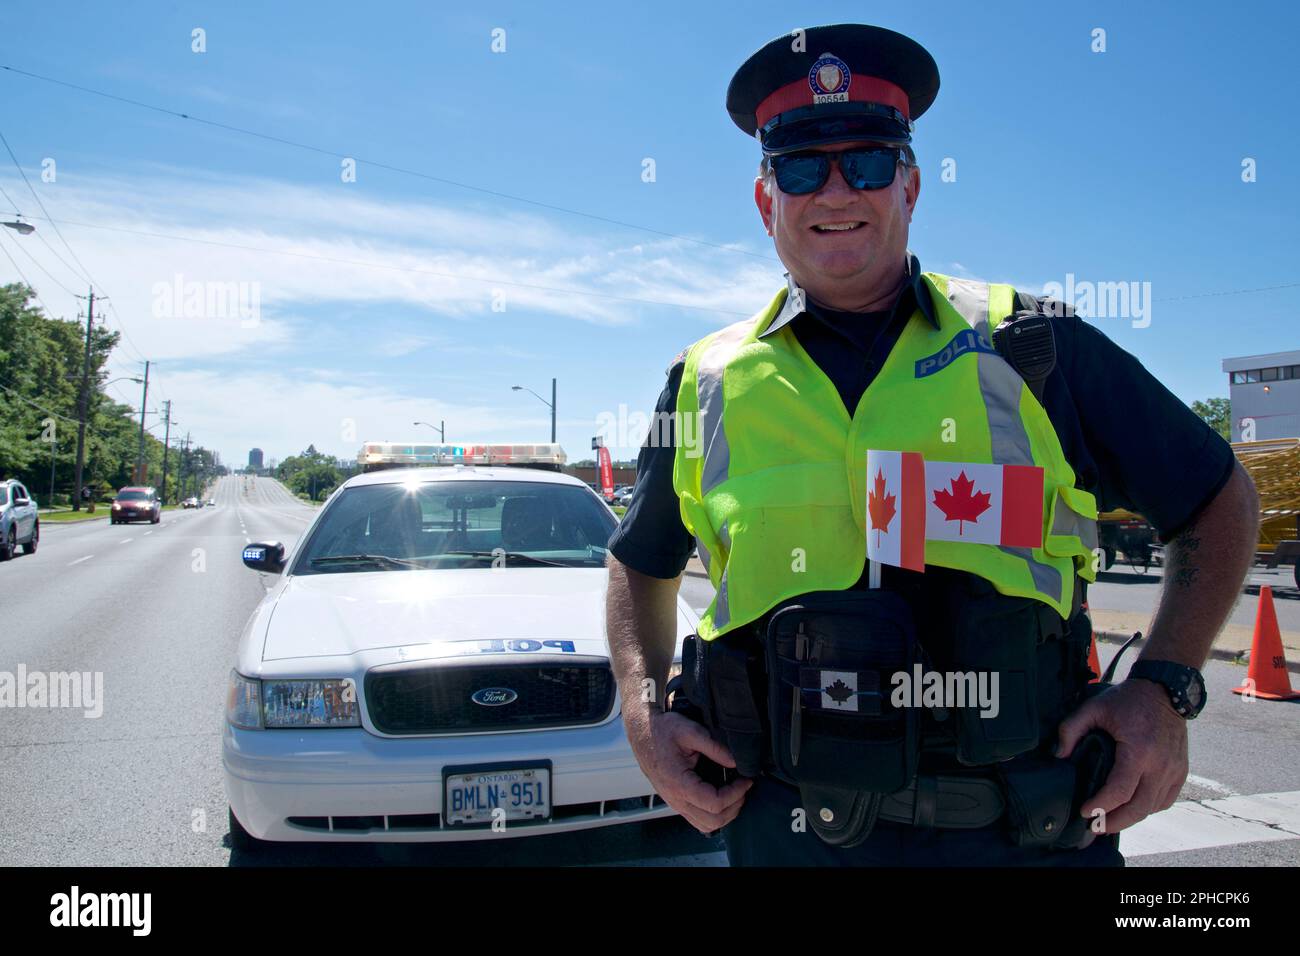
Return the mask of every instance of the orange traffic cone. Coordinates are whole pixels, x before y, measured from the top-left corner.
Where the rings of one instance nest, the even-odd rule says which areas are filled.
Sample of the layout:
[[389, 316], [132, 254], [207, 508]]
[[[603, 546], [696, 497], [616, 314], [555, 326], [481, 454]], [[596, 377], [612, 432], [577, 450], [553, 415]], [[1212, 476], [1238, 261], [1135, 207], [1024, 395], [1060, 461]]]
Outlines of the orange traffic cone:
[[[1102, 673], [1098, 655], [1095, 634], [1095, 629], [1091, 629], [1091, 621], [1090, 626], [1091, 631], [1089, 653], [1089, 667], [1093, 675], [1089, 683], [1096, 683], [1100, 681]], [[1083, 611], [1088, 614], [1088, 605], [1085, 600], [1082, 604]]]
[[1270, 700], [1286, 700], [1300, 698], [1300, 694], [1292, 690], [1290, 683], [1270, 586], [1261, 586], [1247, 678], [1243, 685], [1233, 689], [1234, 693], [1257, 697]]

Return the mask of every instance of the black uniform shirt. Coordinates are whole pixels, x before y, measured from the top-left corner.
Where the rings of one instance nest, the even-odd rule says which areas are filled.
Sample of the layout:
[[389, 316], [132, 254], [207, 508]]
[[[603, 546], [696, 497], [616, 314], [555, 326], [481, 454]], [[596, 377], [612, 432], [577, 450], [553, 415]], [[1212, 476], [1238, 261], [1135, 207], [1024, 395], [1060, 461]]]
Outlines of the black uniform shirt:
[[[1144, 515], [1166, 543], [1187, 526], [1227, 482], [1236, 460], [1229, 445], [1145, 369], [1139, 361], [1075, 315], [1058, 316], [1052, 317], [1058, 364], [1045, 382], [1043, 403], [1080, 487], [1096, 495], [1100, 511], [1125, 508]], [[850, 416], [918, 306], [929, 317], [932, 307], [916, 257], [909, 258], [909, 280], [889, 312], [846, 313], [829, 310], [805, 299], [806, 311], [787, 306], [776, 322], [788, 322], [799, 342], [837, 388]], [[615, 558], [637, 571], [658, 578], [673, 579], [684, 570], [695, 543], [683, 524], [672, 482], [674, 451], [667, 429], [653, 429], [639, 454], [636, 485], [630, 504], [608, 545]], [[671, 422], [684, 362], [682, 356], [668, 369], [668, 380], [657, 404], [655, 421]]]

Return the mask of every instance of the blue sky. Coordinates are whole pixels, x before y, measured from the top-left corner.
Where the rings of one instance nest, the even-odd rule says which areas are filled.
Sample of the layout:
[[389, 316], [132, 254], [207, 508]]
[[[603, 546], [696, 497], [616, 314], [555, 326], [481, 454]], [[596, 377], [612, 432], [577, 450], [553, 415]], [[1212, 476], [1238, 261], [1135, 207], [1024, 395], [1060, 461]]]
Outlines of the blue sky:
[[[597, 423], [653, 407], [669, 360], [689, 342], [760, 307], [778, 287], [782, 271], [751, 202], [757, 147], [731, 124], [722, 105], [728, 79], [745, 56], [776, 34], [820, 23], [863, 19], [912, 35], [935, 55], [943, 81], [937, 103], [916, 125], [923, 186], [910, 240], [925, 269], [1015, 283], [1035, 293], [1053, 281], [1150, 283], [1149, 323], [1106, 315], [1093, 321], [1186, 400], [1228, 393], [1221, 358], [1300, 347], [1293, 289], [1234, 295], [1210, 294], [1300, 282], [1295, 225], [1299, 206], [1292, 44], [1300, 19], [1292, 4], [984, 3], [803, 4], [745, 3], [743, 17], [729, 4], [228, 4], [6, 5], [0, 12], [0, 64], [316, 147], [321, 153], [254, 139], [0, 70], [0, 129], [79, 260], [113, 300], [107, 323], [129, 334], [112, 374], [139, 375], [139, 358], [155, 360], [150, 407], [169, 397], [182, 430], [239, 464], [253, 444], [280, 458], [309, 444], [348, 458], [364, 440], [434, 434], [409, 422], [445, 419], [452, 440], [546, 440], [549, 411], [514, 383], [549, 396], [550, 377], [559, 378], [559, 438], [572, 459], [587, 457]], [[3, 152], [0, 185], [51, 245], [4, 230], [0, 241], [55, 315], [74, 316], [85, 279]], [[182, 282], [243, 283], [259, 292], [257, 317], [168, 315], [158, 296], [180, 276]], [[358, 158], [356, 182], [341, 182], [339, 155]], [[534, 200], [542, 207], [456, 186], [445, 180]], [[206, 53], [191, 51], [194, 28], [206, 30]], [[138, 403], [135, 386], [119, 382], [113, 394]], [[505, 30], [505, 53], [492, 53], [492, 30]], [[1257, 181], [1241, 181], [1245, 158], [1255, 160]], [[56, 181], [42, 182], [44, 159], [55, 160]], [[1105, 52], [1092, 52], [1094, 29], [1105, 30]], [[654, 182], [642, 181], [644, 159], [654, 159]], [[0, 255], [0, 282], [17, 278]]]

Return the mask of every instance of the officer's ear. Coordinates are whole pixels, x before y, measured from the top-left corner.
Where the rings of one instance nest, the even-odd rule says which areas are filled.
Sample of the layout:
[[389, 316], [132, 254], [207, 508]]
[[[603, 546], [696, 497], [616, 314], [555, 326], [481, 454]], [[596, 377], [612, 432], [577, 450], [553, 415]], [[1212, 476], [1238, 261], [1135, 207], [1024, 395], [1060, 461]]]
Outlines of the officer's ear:
[[771, 193], [766, 187], [766, 178], [762, 175], [755, 177], [754, 188], [754, 199], [768, 235], [772, 235], [772, 216], [773, 202]]
[[919, 167], [915, 165], [904, 166], [905, 181], [904, 188], [904, 199], [907, 209], [909, 223], [914, 212], [919, 195], [921, 185]]

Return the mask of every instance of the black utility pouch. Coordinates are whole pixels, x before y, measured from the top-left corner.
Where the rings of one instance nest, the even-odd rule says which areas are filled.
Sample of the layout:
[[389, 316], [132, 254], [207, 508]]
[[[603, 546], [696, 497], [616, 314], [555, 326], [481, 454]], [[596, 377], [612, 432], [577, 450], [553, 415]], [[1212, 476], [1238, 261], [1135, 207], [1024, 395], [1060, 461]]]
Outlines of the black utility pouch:
[[920, 748], [920, 709], [893, 706], [890, 700], [894, 673], [912, 674], [922, 658], [911, 610], [900, 594], [879, 590], [810, 593], [776, 609], [769, 622], [765, 643], [768, 678], [768, 709], [773, 757], [778, 773], [802, 786], [824, 786], [846, 791], [893, 792], [907, 786], [915, 776]]
[[1037, 657], [1040, 634], [1040, 602], [998, 594], [986, 581], [972, 577], [969, 587], [952, 591], [948, 610], [954, 633], [952, 667], [957, 672], [977, 675], [966, 683], [993, 689], [994, 675], [998, 684], [990, 707], [985, 708], [977, 701], [953, 709], [957, 731], [957, 760], [966, 765], [984, 765], [1002, 761], [1034, 749], [1039, 742]]

